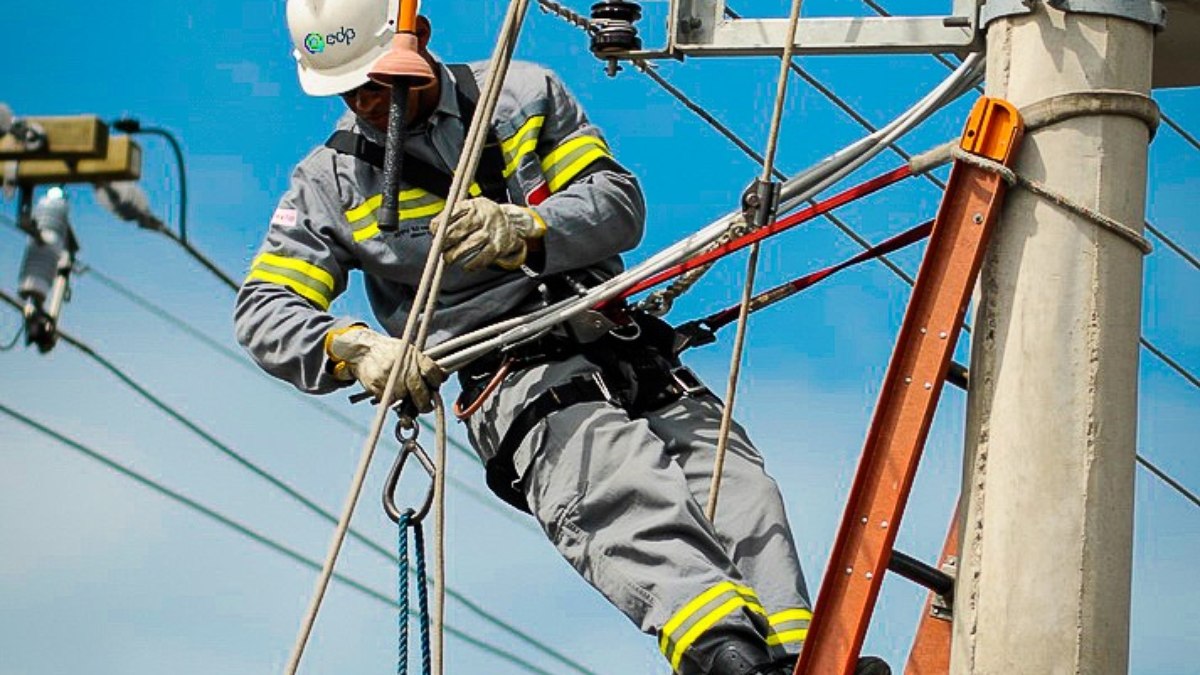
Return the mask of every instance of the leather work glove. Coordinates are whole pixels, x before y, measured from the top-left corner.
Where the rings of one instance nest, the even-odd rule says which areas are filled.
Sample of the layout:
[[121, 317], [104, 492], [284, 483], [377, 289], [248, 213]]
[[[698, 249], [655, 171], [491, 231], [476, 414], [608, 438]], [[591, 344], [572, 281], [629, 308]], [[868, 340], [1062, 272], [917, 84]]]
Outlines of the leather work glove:
[[[325, 352], [334, 364], [333, 377], [343, 381], [357, 380], [372, 394], [378, 398], [382, 397], [392, 367], [405, 345], [404, 341], [378, 333], [361, 324], [330, 331], [325, 338]], [[408, 362], [398, 378], [394, 391], [395, 400], [408, 399], [422, 414], [433, 410], [432, 394], [445, 379], [446, 373], [431, 359], [415, 347], [407, 349]]]
[[442, 251], [445, 262], [450, 265], [461, 261], [462, 268], [468, 271], [481, 270], [494, 263], [505, 270], [515, 270], [524, 264], [528, 251], [528, 241], [543, 238], [546, 231], [546, 223], [531, 209], [511, 204], [499, 204], [484, 197], [461, 200], [450, 214], [440, 214], [430, 225], [435, 235], [442, 226], [447, 227]]

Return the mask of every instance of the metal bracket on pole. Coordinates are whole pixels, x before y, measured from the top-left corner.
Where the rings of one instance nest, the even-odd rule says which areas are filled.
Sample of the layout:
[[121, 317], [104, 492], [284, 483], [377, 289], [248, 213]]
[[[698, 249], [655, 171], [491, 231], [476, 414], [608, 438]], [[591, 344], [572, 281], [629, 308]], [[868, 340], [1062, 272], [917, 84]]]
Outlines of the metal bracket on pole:
[[[1157, 0], [1046, 0], [1046, 4], [1064, 12], [1084, 13], [1118, 17], [1152, 26], [1160, 30], [1166, 25], [1166, 7]], [[979, 24], [984, 30], [994, 20], [1022, 14], [1032, 14], [1040, 0], [986, 0], [980, 7]]]
[[1166, 12], [1164, 5], [1156, 0], [1047, 0], [1049, 5], [1065, 12], [1072, 12], [1112, 16], [1127, 19], [1161, 29], [1165, 26]]

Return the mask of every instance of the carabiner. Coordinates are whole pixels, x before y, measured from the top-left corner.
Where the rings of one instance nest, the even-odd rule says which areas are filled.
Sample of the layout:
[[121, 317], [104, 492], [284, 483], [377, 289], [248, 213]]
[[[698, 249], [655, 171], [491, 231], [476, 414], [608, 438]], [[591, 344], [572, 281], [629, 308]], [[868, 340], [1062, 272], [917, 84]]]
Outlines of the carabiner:
[[[431, 459], [416, 441], [415, 431], [411, 438], [402, 439], [402, 448], [395, 461], [385, 484], [382, 502], [386, 513], [395, 522], [399, 523], [404, 512], [409, 514], [409, 524], [419, 523], [428, 513], [432, 505], [434, 497], [434, 480], [436, 469]], [[395, 503], [395, 493], [403, 470], [409, 455], [414, 455], [431, 479], [430, 486], [419, 509], [402, 509]]]

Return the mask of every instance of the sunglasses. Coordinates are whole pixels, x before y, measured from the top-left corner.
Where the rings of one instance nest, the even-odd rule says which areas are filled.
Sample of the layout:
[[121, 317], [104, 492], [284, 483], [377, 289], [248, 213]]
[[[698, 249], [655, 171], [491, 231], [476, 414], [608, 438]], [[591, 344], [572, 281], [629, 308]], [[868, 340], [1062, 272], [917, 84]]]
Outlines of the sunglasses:
[[367, 80], [369, 81], [360, 86], [342, 93], [341, 96], [347, 98], [352, 98], [358, 95], [360, 92], [375, 93], [386, 91], [388, 87], [374, 80]]

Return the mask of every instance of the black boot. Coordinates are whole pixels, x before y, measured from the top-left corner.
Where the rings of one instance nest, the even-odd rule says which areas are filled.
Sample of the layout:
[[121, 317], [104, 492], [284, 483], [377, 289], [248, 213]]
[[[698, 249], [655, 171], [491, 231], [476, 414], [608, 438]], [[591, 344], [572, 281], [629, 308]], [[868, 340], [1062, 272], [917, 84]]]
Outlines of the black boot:
[[[854, 671], [854, 675], [891, 675], [891, 668], [879, 657], [867, 656], [859, 658]], [[795, 657], [787, 657], [776, 662], [772, 669], [763, 672], [767, 675], [792, 675], [795, 667]]]
[[729, 639], [721, 644], [714, 652], [706, 667], [702, 671], [704, 675], [766, 675], [773, 672], [773, 665], [765, 646], [739, 639]]
[[866, 656], [858, 659], [854, 673], [857, 675], [891, 675], [892, 672], [888, 664], [878, 657], [870, 656]]

